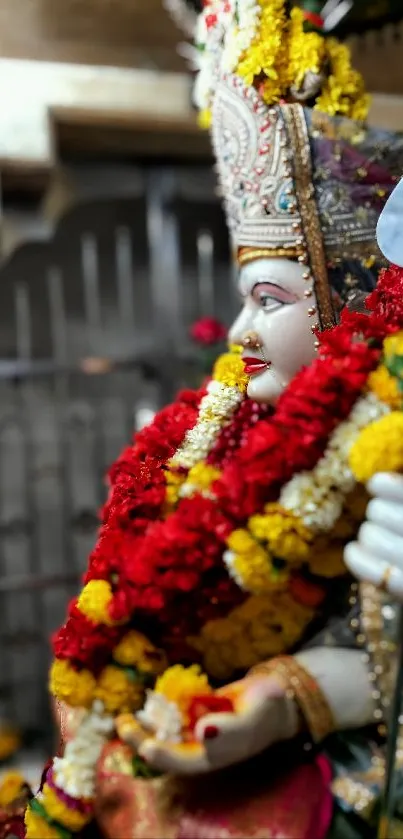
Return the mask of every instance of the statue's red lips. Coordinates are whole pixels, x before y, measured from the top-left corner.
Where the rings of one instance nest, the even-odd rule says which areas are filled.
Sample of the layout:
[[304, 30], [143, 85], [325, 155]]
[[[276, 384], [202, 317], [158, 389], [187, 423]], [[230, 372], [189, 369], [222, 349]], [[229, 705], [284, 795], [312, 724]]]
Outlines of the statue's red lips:
[[253, 357], [243, 357], [243, 361], [245, 366], [245, 371], [248, 376], [256, 375], [268, 369], [268, 364], [260, 359]]

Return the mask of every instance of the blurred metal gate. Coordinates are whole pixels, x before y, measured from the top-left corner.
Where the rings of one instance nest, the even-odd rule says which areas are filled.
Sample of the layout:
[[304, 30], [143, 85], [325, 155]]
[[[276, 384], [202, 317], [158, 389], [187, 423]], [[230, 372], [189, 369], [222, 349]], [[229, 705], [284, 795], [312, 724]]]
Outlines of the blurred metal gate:
[[104, 498], [104, 472], [137, 427], [147, 422], [160, 405], [168, 401], [178, 387], [191, 382], [197, 371], [196, 357], [188, 338], [188, 326], [202, 314], [213, 314], [229, 323], [236, 308], [225, 224], [214, 190], [214, 181], [210, 170], [132, 170], [123, 195], [102, 197], [102, 169], [97, 198], [78, 203], [64, 217], [50, 241], [23, 243], [0, 268], [0, 707], [5, 716], [41, 738], [50, 728], [46, 680], [49, 657], [49, 636], [63, 618], [67, 600], [75, 591], [95, 538], [98, 509]]

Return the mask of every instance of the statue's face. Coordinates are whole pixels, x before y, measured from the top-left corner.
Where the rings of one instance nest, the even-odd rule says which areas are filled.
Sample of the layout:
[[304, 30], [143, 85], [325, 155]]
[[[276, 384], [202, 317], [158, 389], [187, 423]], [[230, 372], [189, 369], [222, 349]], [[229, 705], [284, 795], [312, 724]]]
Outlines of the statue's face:
[[285, 387], [303, 366], [310, 363], [314, 357], [316, 336], [312, 333], [312, 327], [317, 321], [316, 313], [311, 310], [317, 306], [312, 281], [305, 278], [307, 271], [306, 267], [287, 259], [262, 259], [248, 264], [241, 269], [238, 282], [239, 290], [243, 303], [242, 311], [230, 330], [230, 340], [234, 343], [243, 345], [247, 371], [251, 376], [248, 388], [248, 396], [256, 401], [274, 404]]

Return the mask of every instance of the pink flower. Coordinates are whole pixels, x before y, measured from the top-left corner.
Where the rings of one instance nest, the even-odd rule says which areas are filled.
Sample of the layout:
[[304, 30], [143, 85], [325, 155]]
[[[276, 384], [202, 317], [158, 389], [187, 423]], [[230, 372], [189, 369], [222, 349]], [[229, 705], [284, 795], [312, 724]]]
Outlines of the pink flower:
[[204, 346], [211, 346], [226, 339], [227, 335], [227, 330], [224, 325], [214, 318], [210, 317], [204, 317], [195, 322], [190, 329], [190, 336], [195, 342]]

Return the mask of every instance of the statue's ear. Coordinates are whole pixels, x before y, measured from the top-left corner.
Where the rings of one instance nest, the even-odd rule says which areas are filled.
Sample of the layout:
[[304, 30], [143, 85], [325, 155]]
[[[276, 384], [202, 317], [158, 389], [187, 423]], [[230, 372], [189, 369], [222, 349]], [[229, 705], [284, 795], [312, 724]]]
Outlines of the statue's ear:
[[396, 187], [389, 198], [380, 216], [377, 227], [377, 239], [380, 250], [389, 262], [403, 268], [403, 178]]

